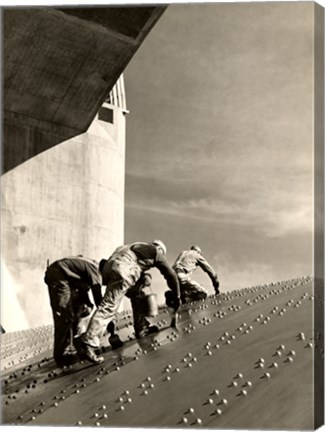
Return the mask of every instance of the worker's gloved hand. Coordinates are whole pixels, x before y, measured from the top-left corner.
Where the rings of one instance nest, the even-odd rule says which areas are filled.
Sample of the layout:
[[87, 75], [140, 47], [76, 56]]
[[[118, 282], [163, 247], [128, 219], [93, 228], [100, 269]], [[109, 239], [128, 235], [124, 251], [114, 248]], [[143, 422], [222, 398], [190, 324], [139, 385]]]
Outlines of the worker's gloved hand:
[[78, 316], [81, 318], [82, 318], [86, 317], [90, 315], [93, 309], [93, 306], [88, 305], [84, 304], [82, 305], [81, 305], [78, 312]]
[[151, 286], [152, 278], [151, 274], [149, 273], [144, 273], [142, 277], [142, 282], [144, 287], [149, 287]]

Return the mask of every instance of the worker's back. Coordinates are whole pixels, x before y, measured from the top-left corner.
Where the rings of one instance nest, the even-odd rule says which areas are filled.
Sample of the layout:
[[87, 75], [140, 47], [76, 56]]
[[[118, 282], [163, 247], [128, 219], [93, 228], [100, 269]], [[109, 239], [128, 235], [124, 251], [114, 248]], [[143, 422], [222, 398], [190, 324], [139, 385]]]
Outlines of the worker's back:
[[188, 274], [192, 273], [196, 268], [198, 264], [198, 260], [200, 256], [197, 251], [193, 250], [186, 250], [182, 252], [181, 252], [179, 256], [177, 258], [173, 266], [174, 270], [177, 271], [183, 271]]

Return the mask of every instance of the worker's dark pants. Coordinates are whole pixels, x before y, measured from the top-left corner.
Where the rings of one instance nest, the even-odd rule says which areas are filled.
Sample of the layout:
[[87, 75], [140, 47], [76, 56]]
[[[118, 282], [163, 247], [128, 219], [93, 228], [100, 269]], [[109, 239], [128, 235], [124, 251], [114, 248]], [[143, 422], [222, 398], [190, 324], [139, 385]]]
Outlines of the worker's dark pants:
[[77, 325], [76, 314], [79, 305], [77, 292], [71, 289], [67, 281], [61, 280], [62, 281], [52, 282], [48, 285], [50, 299], [50, 303], [52, 308], [54, 323], [54, 351], [53, 355], [56, 362], [60, 363], [63, 359], [65, 351], [70, 344], [72, 335], [73, 335]]
[[146, 310], [144, 307], [144, 299], [145, 295], [142, 290], [142, 286], [137, 286], [134, 288], [129, 290], [125, 295], [130, 299], [132, 308], [134, 328], [136, 336], [140, 331], [148, 327], [150, 323], [146, 318]]
[[[127, 292], [126, 296], [130, 298], [133, 316], [133, 323], [136, 336], [142, 330], [150, 325], [150, 322], [146, 318], [145, 313], [146, 311], [143, 306], [143, 297], [146, 296], [142, 293], [139, 294], [131, 292], [129, 295]], [[115, 325], [114, 321], [110, 321], [107, 326], [106, 331], [112, 335], [115, 335]]]
[[[182, 304], [188, 303], [194, 301], [203, 300], [207, 298], [208, 294], [206, 290], [202, 286], [196, 282], [190, 279], [185, 273], [181, 273], [177, 272], [178, 277], [179, 281], [180, 287], [181, 300]], [[171, 290], [165, 292], [166, 305], [169, 307], [174, 308], [174, 296]]]
[[194, 301], [203, 300], [207, 298], [208, 294], [207, 290], [203, 288], [200, 284], [190, 279], [189, 275], [184, 272], [177, 271], [177, 275], [179, 280], [181, 297], [182, 304]]

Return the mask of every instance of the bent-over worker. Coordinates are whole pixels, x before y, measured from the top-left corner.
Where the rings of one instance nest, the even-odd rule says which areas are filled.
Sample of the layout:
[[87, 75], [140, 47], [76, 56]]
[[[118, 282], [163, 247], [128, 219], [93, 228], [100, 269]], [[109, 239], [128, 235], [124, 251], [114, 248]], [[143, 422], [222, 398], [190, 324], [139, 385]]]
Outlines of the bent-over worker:
[[91, 289], [96, 306], [100, 304], [102, 297], [101, 290], [102, 278], [96, 262], [88, 258], [81, 256], [73, 256], [60, 259], [49, 265], [45, 273], [44, 280], [48, 287], [51, 307], [52, 308], [54, 324], [54, 358], [58, 366], [61, 367], [68, 363], [71, 359], [67, 350], [72, 343], [71, 336], [76, 335], [79, 320], [86, 315], [91, 313], [93, 306], [88, 293]]
[[[144, 284], [141, 280], [149, 269], [156, 267], [165, 278], [170, 289], [174, 304], [174, 308], [178, 309], [180, 305], [180, 293], [177, 275], [168, 262], [166, 258], [166, 247], [162, 241], [156, 239], [150, 243], [138, 242], [118, 247], [104, 265], [102, 269], [103, 284], [107, 286], [103, 299], [91, 319], [87, 330], [83, 337], [84, 348], [79, 354], [92, 362], [98, 364], [105, 359], [96, 355], [95, 351], [100, 345], [100, 339], [108, 323], [114, 319], [124, 296], [127, 295], [133, 297], [132, 291], [137, 292], [139, 285]], [[144, 316], [141, 316], [141, 311], [137, 311], [138, 315], [135, 320], [135, 327], [137, 333], [142, 330], [150, 332]], [[137, 305], [133, 301], [133, 306], [137, 309]]]
[[[194, 244], [189, 250], [185, 250], [179, 254], [173, 266], [173, 268], [177, 274], [180, 283], [181, 299], [182, 303], [187, 303], [193, 301], [205, 299], [208, 295], [208, 291], [198, 283], [194, 281], [189, 276], [199, 267], [205, 272], [207, 273], [210, 278], [214, 288], [216, 296], [220, 293], [219, 288], [219, 283], [217, 275], [213, 268], [203, 256], [201, 248]], [[166, 303], [168, 306], [172, 306], [172, 301], [168, 292], [165, 293], [166, 299]]]

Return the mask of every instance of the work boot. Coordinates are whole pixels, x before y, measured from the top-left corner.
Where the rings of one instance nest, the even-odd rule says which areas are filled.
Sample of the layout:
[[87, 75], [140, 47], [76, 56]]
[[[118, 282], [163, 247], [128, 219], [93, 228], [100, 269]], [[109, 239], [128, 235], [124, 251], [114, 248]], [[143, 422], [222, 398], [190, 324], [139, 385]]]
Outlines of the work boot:
[[112, 350], [122, 347], [124, 344], [117, 334], [112, 334], [108, 339], [109, 342], [111, 346]]
[[79, 359], [77, 355], [71, 354], [66, 354], [60, 357], [61, 358], [56, 359], [56, 363], [59, 368], [63, 368], [65, 366], [69, 366], [77, 362], [78, 362]]
[[147, 336], [147, 335], [159, 332], [159, 327], [155, 325], [151, 325], [151, 326], [146, 327], [140, 330], [135, 333], [136, 338], [141, 338]]
[[104, 357], [100, 356], [97, 356], [97, 355], [92, 347], [88, 346], [86, 346], [83, 354], [86, 359], [91, 362], [95, 364], [100, 364], [104, 362]]
[[98, 355], [96, 354], [94, 348], [84, 344], [83, 346], [79, 348], [78, 353], [80, 359], [85, 359], [95, 364], [101, 364], [103, 361], [104, 363], [104, 357], [100, 356], [96, 356]]

